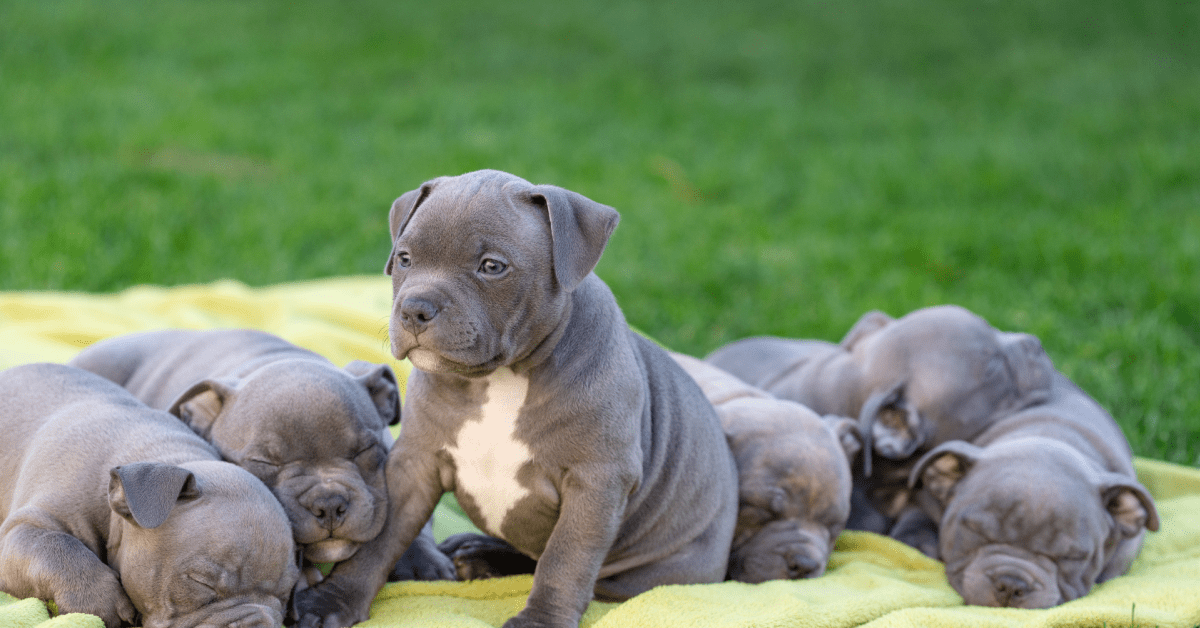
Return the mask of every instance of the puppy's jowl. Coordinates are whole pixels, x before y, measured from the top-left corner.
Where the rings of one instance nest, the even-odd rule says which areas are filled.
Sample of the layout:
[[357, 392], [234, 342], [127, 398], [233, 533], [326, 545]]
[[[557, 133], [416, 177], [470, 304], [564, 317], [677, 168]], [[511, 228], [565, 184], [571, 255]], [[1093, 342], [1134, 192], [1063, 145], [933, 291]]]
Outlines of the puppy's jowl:
[[383, 533], [296, 600], [305, 626], [341, 626], [367, 619], [369, 603], [383, 583], [389, 565], [415, 536], [444, 491], [453, 491], [474, 523], [538, 561], [527, 606], [505, 626], [575, 626], [592, 598], [622, 600], [661, 584], [719, 582], [725, 575], [737, 509], [737, 471], [715, 412], [695, 383], [658, 347], [630, 330], [605, 283], [591, 273], [619, 219], [616, 211], [565, 189], [529, 183], [505, 172], [483, 171], [431, 180], [396, 200], [389, 217], [394, 247], [385, 269], [393, 278], [392, 350], [418, 367], [409, 378], [404, 427], [387, 463], [392, 509]]
[[131, 624], [151, 628], [188, 628], [235, 625], [244, 628], [278, 628], [299, 572], [294, 544], [286, 515], [263, 483], [239, 467], [220, 460], [218, 452], [170, 414], [147, 407], [114, 383], [85, 371], [63, 365], [31, 364], [0, 372], [0, 523], [0, 589], [18, 597], [37, 597], [55, 602], [60, 613], [98, 614], [108, 628]]

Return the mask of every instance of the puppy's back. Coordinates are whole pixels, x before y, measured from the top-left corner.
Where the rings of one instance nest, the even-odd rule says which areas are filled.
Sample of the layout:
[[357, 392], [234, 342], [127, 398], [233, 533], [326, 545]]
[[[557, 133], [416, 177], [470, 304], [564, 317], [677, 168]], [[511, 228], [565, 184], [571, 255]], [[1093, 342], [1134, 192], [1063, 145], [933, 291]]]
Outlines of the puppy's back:
[[[0, 510], [3, 515], [34, 497], [33, 484], [38, 487], [37, 494], [56, 503], [43, 505], [52, 510], [73, 508], [88, 512], [88, 519], [107, 521], [108, 468], [138, 460], [153, 460], [174, 464], [194, 460], [219, 460], [215, 450], [172, 416], [145, 406], [120, 386], [82, 369], [56, 364], [41, 363], [14, 367], [0, 373], [0, 432], [6, 435], [0, 442]], [[44, 490], [48, 483], [55, 486], [53, 491]]]

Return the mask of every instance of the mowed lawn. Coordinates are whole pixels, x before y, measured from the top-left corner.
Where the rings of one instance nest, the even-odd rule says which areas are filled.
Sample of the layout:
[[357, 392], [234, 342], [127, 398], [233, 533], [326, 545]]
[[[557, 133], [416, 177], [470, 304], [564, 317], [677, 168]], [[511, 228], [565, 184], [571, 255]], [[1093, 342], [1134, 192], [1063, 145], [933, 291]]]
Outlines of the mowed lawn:
[[393, 198], [435, 176], [491, 167], [575, 190], [620, 210], [623, 218], [596, 272], [611, 285], [630, 322], [672, 348], [699, 355], [743, 335], [768, 334], [836, 340], [868, 309], [897, 315], [931, 304], [961, 303], [1002, 329], [1036, 333], [1057, 365], [1112, 411], [1139, 454], [1196, 466], [1200, 456], [1200, 3], [1159, 0], [878, 1], [697, 2], [516, 0], [505, 2], [55, 2], [0, 2], [0, 290], [114, 291], [140, 283], [171, 285], [234, 278], [253, 285], [381, 271], [389, 250], [386, 212]]

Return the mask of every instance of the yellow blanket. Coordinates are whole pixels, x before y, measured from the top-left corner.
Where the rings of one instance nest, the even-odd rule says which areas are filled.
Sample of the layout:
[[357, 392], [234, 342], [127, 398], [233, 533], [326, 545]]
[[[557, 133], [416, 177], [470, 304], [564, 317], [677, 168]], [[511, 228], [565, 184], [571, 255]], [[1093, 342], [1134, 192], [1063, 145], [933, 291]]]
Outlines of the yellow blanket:
[[[1157, 500], [1162, 530], [1149, 535], [1143, 550], [1127, 575], [1097, 586], [1089, 596], [1050, 610], [1029, 611], [965, 606], [945, 580], [941, 564], [885, 537], [848, 531], [839, 538], [827, 574], [815, 580], [661, 587], [621, 604], [592, 603], [582, 625], [600, 628], [714, 626], [745, 627], [908, 627], [1123, 626], [1200, 627], [1200, 470], [1140, 458], [1136, 463], [1140, 478]], [[232, 281], [174, 288], [136, 287], [114, 295], [33, 292], [0, 294], [0, 368], [35, 361], [65, 362], [91, 342], [113, 335], [156, 328], [250, 327], [269, 331], [322, 354], [341, 366], [354, 358], [390, 364], [404, 377], [409, 365], [392, 361], [385, 342], [391, 289], [387, 277], [354, 277], [253, 289]], [[473, 583], [396, 583], [387, 585], [376, 600], [367, 626], [388, 627], [414, 626], [476, 627], [499, 626], [522, 607], [532, 582], [528, 575]], [[0, 592], [0, 627], [103, 628], [97, 617], [75, 614], [50, 617], [45, 605], [35, 599], [17, 600]], [[472, 527], [450, 503], [443, 503], [435, 517], [438, 538]]]

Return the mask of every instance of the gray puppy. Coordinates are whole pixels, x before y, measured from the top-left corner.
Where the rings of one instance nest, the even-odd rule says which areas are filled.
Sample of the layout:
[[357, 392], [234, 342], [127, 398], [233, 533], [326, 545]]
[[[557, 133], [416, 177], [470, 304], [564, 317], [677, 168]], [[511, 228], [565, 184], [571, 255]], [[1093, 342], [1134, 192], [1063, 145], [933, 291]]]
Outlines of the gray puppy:
[[951, 584], [969, 604], [1031, 608], [1048, 608], [1086, 595], [1093, 585], [1124, 573], [1139, 552], [1146, 530], [1158, 530], [1158, 516], [1151, 496], [1135, 478], [1131, 450], [1117, 423], [1092, 399], [1060, 373], [1054, 373], [1051, 400], [1001, 419], [971, 441], [949, 441], [926, 453], [911, 471], [911, 486], [924, 486], [916, 501], [939, 528], [940, 552]]
[[736, 467], [713, 408], [696, 385], [662, 349], [629, 329], [609, 289], [592, 272], [618, 220], [617, 211], [557, 186], [531, 184], [505, 172], [481, 171], [431, 180], [396, 200], [389, 215], [394, 247], [385, 270], [393, 276], [392, 351], [417, 366], [409, 379], [405, 425], [387, 465], [393, 505], [384, 534], [296, 600], [304, 625], [341, 626], [367, 619], [370, 601], [383, 584], [388, 565], [414, 537], [444, 491], [452, 491], [476, 526], [538, 560], [528, 604], [507, 626], [576, 626], [591, 599], [621, 600], [662, 584], [719, 582], [725, 576], [737, 509]]
[[[819, 413], [859, 417], [865, 447], [863, 474], [855, 478], [856, 491], [864, 498], [857, 503], [850, 527], [886, 533], [897, 516], [918, 514], [906, 483], [915, 457], [944, 442], [975, 437], [999, 418], [1049, 399], [1052, 367], [1038, 340], [1029, 334], [999, 332], [973, 313], [955, 305], [919, 309], [897, 320], [875, 311], [861, 317], [840, 343], [763, 337], [735, 341], [711, 353], [705, 360], [776, 396], [802, 403]], [[926, 535], [923, 540], [906, 539], [935, 555], [936, 540]], [[874, 508], [885, 517], [865, 511]]]
[[53, 599], [60, 613], [82, 612], [100, 616], [108, 628], [137, 623], [147, 628], [183, 628], [236, 625], [245, 628], [276, 628], [298, 577], [295, 547], [285, 513], [262, 483], [244, 470], [220, 460], [216, 450], [173, 417], [145, 406], [123, 389], [93, 374], [63, 365], [31, 364], [0, 371], [0, 544], [0, 589], [16, 596]]
[[671, 355], [696, 381], [717, 410], [739, 470], [739, 516], [732, 546], [728, 578], [753, 583], [770, 580], [815, 577], [823, 574], [835, 541], [845, 526], [850, 511], [851, 473], [849, 462], [861, 447], [854, 420], [830, 415], [824, 419], [799, 403], [778, 399], [701, 360], [681, 354]]
[[[287, 513], [306, 560], [317, 563], [344, 561], [382, 530], [388, 509], [384, 465], [393, 440], [386, 426], [400, 421], [400, 400], [396, 378], [390, 367], [355, 360], [341, 370], [319, 355], [264, 332], [252, 330], [164, 330], [125, 335], [94, 343], [70, 362], [122, 385], [151, 407], [171, 411], [217, 448], [225, 459], [244, 467], [269, 486]], [[425, 531], [397, 566], [397, 577], [453, 578], [453, 563], [437, 549], [429, 529]], [[305, 569], [310, 582], [320, 578], [316, 569]]]

